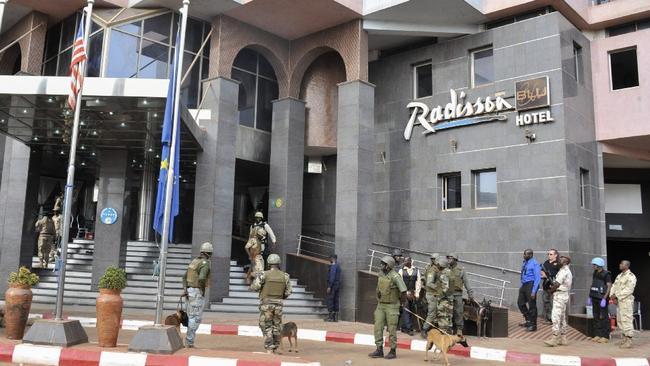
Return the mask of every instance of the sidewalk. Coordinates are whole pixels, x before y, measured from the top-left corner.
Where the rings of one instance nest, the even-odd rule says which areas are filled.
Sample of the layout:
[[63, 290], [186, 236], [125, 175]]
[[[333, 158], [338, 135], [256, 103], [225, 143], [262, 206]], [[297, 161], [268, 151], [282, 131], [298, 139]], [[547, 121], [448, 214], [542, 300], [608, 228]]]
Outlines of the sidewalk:
[[[455, 348], [452, 352], [459, 356], [488, 360], [506, 362], [515, 361], [527, 363], [562, 365], [606, 365], [647, 366], [650, 355], [650, 332], [645, 331], [637, 334], [634, 340], [634, 348], [625, 350], [619, 348], [614, 343], [620, 339], [620, 334], [614, 332], [611, 344], [599, 344], [584, 340], [570, 341], [569, 346], [549, 348], [544, 345], [542, 340], [502, 338], [486, 338], [468, 337], [469, 349]], [[374, 346], [373, 325], [350, 322], [327, 323], [316, 319], [301, 319], [297, 317], [285, 317], [284, 321], [294, 321], [299, 327], [299, 340], [344, 343], [362, 346]], [[198, 333], [202, 335], [222, 335], [242, 338], [261, 337], [257, 316], [219, 313], [205, 313], [204, 321]], [[153, 320], [153, 313], [140, 311], [128, 311], [124, 316], [124, 329], [134, 329]], [[418, 336], [409, 336], [399, 332], [398, 337], [399, 348], [414, 351], [423, 351], [426, 343]], [[85, 326], [93, 326], [94, 316], [93, 307], [84, 309], [67, 309], [75, 314], [75, 318], [79, 318]], [[251, 344], [257, 344], [256, 340]]]

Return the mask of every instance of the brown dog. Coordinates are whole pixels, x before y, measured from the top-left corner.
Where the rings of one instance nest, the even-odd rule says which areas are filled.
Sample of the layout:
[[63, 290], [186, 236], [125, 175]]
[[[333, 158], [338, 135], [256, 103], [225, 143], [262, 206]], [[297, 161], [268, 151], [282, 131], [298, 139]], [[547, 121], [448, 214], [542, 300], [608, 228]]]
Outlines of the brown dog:
[[180, 336], [181, 332], [180, 330], [180, 326], [182, 323], [182, 315], [181, 310], [177, 310], [175, 313], [170, 315], [166, 317], [164, 321], [164, 325], [170, 325], [175, 326]]
[[425, 361], [428, 361], [428, 353], [434, 344], [436, 349], [440, 351], [444, 358], [446, 365], [448, 366], [450, 365], [447, 357], [447, 352], [457, 343], [462, 345], [465, 347], [469, 347], [464, 337], [456, 335], [451, 335], [442, 333], [439, 329], [433, 328], [428, 331], [427, 336], [427, 342], [425, 354]]
[[[298, 348], [297, 335], [298, 329], [297, 325], [293, 322], [288, 322], [283, 325], [280, 336], [280, 346], [281, 352], [284, 352], [283, 339], [286, 337], [288, 340], [290, 345], [289, 352], [293, 352], [298, 353]], [[291, 342], [293, 337], [293, 343]]]

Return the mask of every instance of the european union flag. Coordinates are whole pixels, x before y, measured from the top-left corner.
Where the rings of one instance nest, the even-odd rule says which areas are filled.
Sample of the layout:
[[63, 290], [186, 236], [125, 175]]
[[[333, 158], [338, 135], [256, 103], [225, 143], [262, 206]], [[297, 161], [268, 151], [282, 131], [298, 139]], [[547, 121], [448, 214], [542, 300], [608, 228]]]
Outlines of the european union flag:
[[174, 97], [175, 96], [176, 76], [175, 72], [178, 59], [178, 51], [176, 51], [170, 72], [170, 78], [164, 115], [161, 141], [162, 145], [161, 162], [153, 227], [156, 232], [162, 235], [163, 227], [167, 178], [171, 153], [171, 146], [173, 123], [178, 125], [177, 130], [174, 157], [175, 165], [174, 169], [173, 190], [171, 201], [171, 210], [169, 226], [169, 242], [172, 242], [174, 225], [174, 218], [179, 214], [179, 179], [180, 151], [180, 117], [173, 121], [173, 115], [175, 102]]

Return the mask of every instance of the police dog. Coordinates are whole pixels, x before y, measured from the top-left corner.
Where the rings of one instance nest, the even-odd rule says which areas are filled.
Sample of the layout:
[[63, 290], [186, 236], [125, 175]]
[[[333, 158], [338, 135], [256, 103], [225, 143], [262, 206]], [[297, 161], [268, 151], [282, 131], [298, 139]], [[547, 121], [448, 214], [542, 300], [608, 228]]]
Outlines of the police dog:
[[[446, 365], [449, 366], [450, 364], [447, 357], [447, 353], [456, 343], [463, 345], [464, 347], [468, 347], [468, 345], [465, 338], [457, 335], [451, 335], [443, 333], [440, 329], [433, 328], [428, 331], [427, 336], [427, 344], [425, 350], [425, 361], [428, 361], [428, 353], [435, 344], [436, 350], [440, 351], [444, 358]], [[435, 355], [435, 349], [434, 352]]]
[[[280, 346], [281, 352], [284, 352], [283, 340], [285, 337], [288, 339], [290, 346], [288, 352], [292, 352], [298, 353], [298, 348], [297, 335], [298, 329], [297, 325], [293, 322], [288, 322], [283, 324], [280, 336]], [[293, 343], [291, 342], [293, 337]]]
[[475, 301], [471, 301], [464, 299], [464, 312], [463, 316], [465, 320], [468, 320], [476, 323], [477, 327], [477, 337], [486, 337], [487, 322], [491, 314], [491, 301], [489, 300], [483, 299], [481, 303]]

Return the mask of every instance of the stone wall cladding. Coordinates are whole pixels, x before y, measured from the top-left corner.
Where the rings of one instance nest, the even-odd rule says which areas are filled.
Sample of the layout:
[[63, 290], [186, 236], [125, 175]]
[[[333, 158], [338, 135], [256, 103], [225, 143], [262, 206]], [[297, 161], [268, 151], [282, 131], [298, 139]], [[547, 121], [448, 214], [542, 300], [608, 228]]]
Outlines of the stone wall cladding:
[[[47, 30], [47, 16], [38, 12], [31, 12], [0, 37], [0, 50], [32, 29], [38, 26], [39, 27], [18, 42], [21, 52], [21, 66], [20, 71], [35, 75], [40, 75], [45, 43], [45, 38]], [[5, 55], [0, 55], [0, 69], [5, 70], [12, 67], [14, 62], [13, 57], [7, 54], [7, 59], [4, 59]], [[6, 65], [6, 63], [12, 63], [12, 65]]]
[[293, 41], [286, 40], [260, 29], [226, 16], [221, 15], [215, 18], [212, 23], [214, 28], [211, 41], [209, 77], [231, 77], [231, 71], [234, 60], [237, 55], [243, 48], [248, 47], [254, 49], [264, 55], [274, 68], [279, 86], [279, 98], [290, 97], [298, 98], [301, 84], [304, 73], [311, 63], [319, 56], [331, 50], [338, 52], [344, 61], [346, 69], [346, 80], [360, 80], [367, 81], [368, 77], [367, 58], [367, 34], [363, 31], [361, 20], [356, 20], [303, 37]]

